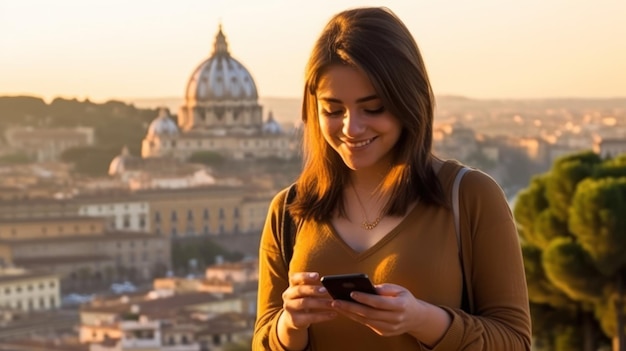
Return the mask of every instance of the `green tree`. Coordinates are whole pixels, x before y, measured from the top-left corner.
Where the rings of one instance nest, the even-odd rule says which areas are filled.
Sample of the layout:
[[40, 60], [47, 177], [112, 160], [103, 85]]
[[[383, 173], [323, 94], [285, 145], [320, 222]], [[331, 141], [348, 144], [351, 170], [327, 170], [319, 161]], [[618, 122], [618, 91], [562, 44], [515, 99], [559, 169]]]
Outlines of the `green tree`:
[[119, 150], [109, 147], [91, 146], [86, 146], [84, 147], [76, 147], [65, 150], [61, 155], [61, 160], [65, 162], [72, 163], [74, 167], [74, 171], [77, 173], [94, 176], [103, 176], [107, 174], [109, 165], [113, 159], [119, 152]]
[[533, 320], [536, 327], [542, 327], [544, 319], [552, 325], [551, 332], [536, 330], [535, 337], [556, 350], [594, 350], [598, 342], [603, 343], [607, 337], [617, 339], [622, 351], [626, 350], [622, 340], [624, 334], [622, 297], [626, 265], [626, 179], [626, 157], [604, 160], [592, 152], [583, 152], [566, 156], [556, 161], [549, 171], [533, 179], [528, 188], [521, 192], [515, 205], [514, 212], [522, 241]]
[[236, 261], [242, 259], [243, 255], [238, 252], [231, 252], [222, 247], [209, 238], [205, 236], [203, 237], [197, 237], [181, 238], [177, 239], [172, 242], [172, 264], [175, 271], [188, 273], [190, 260], [196, 260], [198, 269], [203, 269], [214, 263], [217, 256], [221, 256], [227, 261]]

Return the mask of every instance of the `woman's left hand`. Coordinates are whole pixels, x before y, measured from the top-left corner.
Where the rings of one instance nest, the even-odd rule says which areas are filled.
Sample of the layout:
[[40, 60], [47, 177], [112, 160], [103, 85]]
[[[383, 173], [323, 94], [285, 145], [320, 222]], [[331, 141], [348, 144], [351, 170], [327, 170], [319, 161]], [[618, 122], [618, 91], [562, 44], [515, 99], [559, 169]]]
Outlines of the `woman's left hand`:
[[401, 286], [393, 284], [382, 284], [376, 286], [378, 295], [369, 294], [357, 292], [353, 292], [351, 296], [357, 303], [348, 301], [334, 300], [331, 305], [336, 311], [355, 321], [360, 323], [368, 327], [381, 336], [393, 336], [405, 333], [410, 333], [418, 328], [421, 304], [407, 289]]

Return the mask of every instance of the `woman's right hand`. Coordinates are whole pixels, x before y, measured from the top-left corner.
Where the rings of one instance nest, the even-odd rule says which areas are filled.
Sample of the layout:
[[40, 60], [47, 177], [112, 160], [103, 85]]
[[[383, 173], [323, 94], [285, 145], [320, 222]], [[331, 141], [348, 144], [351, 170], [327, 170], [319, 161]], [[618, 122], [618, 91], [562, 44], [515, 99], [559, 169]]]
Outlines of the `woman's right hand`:
[[327, 321], [336, 318], [337, 314], [331, 306], [332, 299], [320, 282], [320, 278], [318, 272], [299, 272], [291, 275], [289, 281], [289, 287], [282, 293], [283, 303], [283, 313], [281, 317], [286, 328], [293, 330], [305, 330], [312, 324]]

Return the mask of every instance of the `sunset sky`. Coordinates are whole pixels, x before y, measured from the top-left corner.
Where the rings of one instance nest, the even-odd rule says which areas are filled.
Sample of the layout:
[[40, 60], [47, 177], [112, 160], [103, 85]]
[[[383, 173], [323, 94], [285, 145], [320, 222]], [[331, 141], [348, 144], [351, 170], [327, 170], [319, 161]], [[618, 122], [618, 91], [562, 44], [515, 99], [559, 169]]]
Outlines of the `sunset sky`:
[[537, 0], [515, 1], [489, 0], [406, 0], [390, 1], [322, 0], [310, 1], [288, 0], [190, 0], [175, 1], [111, 0], [104, 1], [82, 0], [0, 0], [0, 95], [35, 95], [49, 100], [58, 96], [94, 100], [164, 97], [182, 97], [189, 75], [210, 54], [219, 23], [223, 26], [231, 54], [248, 68], [256, 82], [259, 94], [264, 97], [301, 97], [304, 66], [313, 42], [330, 16], [346, 8], [365, 5], [388, 6], [406, 23], [420, 45], [435, 92], [439, 95], [460, 95], [477, 98], [611, 97], [626, 97], [626, 0]]

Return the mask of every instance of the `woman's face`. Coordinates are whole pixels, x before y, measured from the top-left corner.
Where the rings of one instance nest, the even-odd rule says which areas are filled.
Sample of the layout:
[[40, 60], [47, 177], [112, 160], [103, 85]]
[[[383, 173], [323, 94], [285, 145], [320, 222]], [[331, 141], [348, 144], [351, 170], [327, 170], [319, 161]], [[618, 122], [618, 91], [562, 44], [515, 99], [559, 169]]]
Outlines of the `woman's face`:
[[318, 104], [318, 115], [321, 132], [327, 143], [340, 155], [347, 167], [353, 170], [370, 169], [385, 172], [391, 163], [393, 149], [400, 136], [402, 127], [400, 122], [383, 104], [367, 76], [361, 71], [353, 67], [340, 65], [335, 65], [328, 68], [320, 78], [316, 93]]

